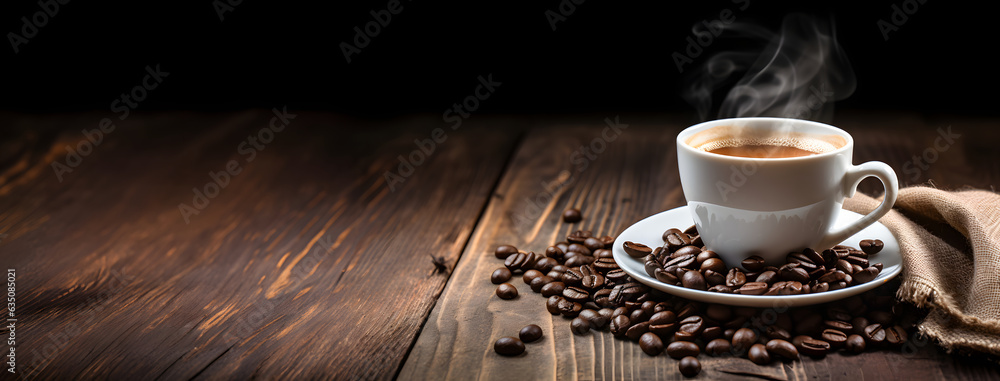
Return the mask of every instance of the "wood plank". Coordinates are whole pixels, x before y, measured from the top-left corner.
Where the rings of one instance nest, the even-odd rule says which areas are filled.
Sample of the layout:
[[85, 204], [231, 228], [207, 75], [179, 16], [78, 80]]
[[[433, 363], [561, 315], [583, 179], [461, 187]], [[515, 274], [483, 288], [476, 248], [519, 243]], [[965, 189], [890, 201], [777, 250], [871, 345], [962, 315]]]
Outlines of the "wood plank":
[[[430, 117], [370, 123], [320, 113], [300, 113], [250, 160], [239, 144], [269, 124], [270, 110], [230, 114], [175, 113], [131, 116], [59, 183], [49, 164], [65, 155], [64, 146], [84, 140], [81, 128], [95, 128], [102, 115], [16, 119], [10, 124], [27, 126], [19, 136], [42, 153], [11, 147], [0, 190], [0, 262], [18, 273], [18, 372], [36, 379], [334, 378], [393, 378], [448, 275], [436, 270], [428, 255], [441, 255], [450, 268], [456, 263], [518, 137], [517, 127], [469, 121], [459, 131], [446, 130], [447, 138], [393, 193], [385, 184], [384, 173], [398, 166], [397, 156], [417, 150], [414, 139], [429, 139], [434, 128], [448, 126]], [[212, 181], [209, 172], [223, 171], [231, 159], [243, 168], [186, 224], [178, 204], [193, 205], [194, 191]], [[30, 139], [36, 123], [54, 124], [61, 133]]]
[[[642, 353], [637, 344], [613, 338], [606, 330], [581, 336], [570, 334], [569, 320], [547, 313], [543, 297], [533, 293], [518, 279], [511, 280], [521, 295], [512, 301], [498, 299], [488, 276], [503, 264], [491, 254], [496, 245], [512, 244], [523, 250], [539, 251], [577, 229], [591, 229], [597, 234], [617, 234], [633, 222], [655, 213], [685, 204], [676, 172], [674, 137], [687, 123], [665, 120], [642, 123], [623, 117], [622, 122], [632, 124], [581, 172], [573, 162], [573, 151], [601, 136], [602, 126], [599, 119], [575, 128], [555, 128], [532, 131], [519, 148], [440, 299], [435, 306], [401, 372], [400, 379], [437, 379], [460, 380], [487, 379], [682, 379], [676, 361], [665, 355], [651, 357]], [[996, 369], [983, 362], [947, 355], [929, 343], [908, 354], [878, 351], [856, 356], [836, 355], [759, 368], [745, 359], [700, 356], [704, 368], [699, 378], [711, 379], [754, 378], [725, 373], [721, 370], [759, 372], [779, 379], [800, 380], [819, 378], [850, 379], [887, 379], [941, 377], [975, 379], [1000, 377]], [[935, 133], [916, 115], [861, 115], [844, 117], [845, 127], [855, 135], [857, 144], [855, 162], [882, 160], [897, 168]], [[527, 354], [511, 358], [497, 356], [491, 346], [499, 336], [514, 336], [526, 324], [540, 324], [546, 336], [538, 343], [527, 343]], [[941, 161], [932, 176], [949, 173], [947, 166], [968, 165], [963, 171], [976, 172], [992, 169], [992, 164], [980, 163], [975, 156], [970, 161]], [[585, 219], [577, 224], [563, 223], [558, 216], [567, 207], [580, 207]], [[865, 192], [881, 193], [881, 184], [866, 182]], [[942, 177], [942, 181], [955, 181], [958, 177]]]

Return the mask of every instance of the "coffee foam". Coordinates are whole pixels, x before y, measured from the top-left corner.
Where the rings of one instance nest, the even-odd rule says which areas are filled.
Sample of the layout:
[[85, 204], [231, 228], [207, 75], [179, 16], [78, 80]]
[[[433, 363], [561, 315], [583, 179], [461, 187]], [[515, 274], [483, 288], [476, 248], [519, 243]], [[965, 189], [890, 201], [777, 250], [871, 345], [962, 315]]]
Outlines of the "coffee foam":
[[746, 146], [779, 146], [795, 148], [819, 154], [829, 152], [843, 147], [848, 143], [844, 137], [837, 135], [808, 134], [797, 132], [783, 132], [759, 128], [726, 125], [715, 127], [696, 133], [687, 140], [686, 144], [698, 150], [707, 152], [723, 148]]

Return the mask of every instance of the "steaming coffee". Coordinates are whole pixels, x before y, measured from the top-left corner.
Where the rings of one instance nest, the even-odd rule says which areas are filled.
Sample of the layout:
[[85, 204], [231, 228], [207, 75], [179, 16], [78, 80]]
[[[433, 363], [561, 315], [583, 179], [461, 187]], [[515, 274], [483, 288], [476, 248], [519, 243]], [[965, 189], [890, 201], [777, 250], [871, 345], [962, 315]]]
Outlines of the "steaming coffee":
[[686, 143], [698, 150], [721, 155], [754, 158], [785, 158], [809, 156], [833, 151], [842, 147], [846, 144], [846, 140], [836, 135], [821, 135], [805, 134], [800, 132], [784, 131], [780, 129], [751, 129], [733, 126], [720, 126], [696, 133]]

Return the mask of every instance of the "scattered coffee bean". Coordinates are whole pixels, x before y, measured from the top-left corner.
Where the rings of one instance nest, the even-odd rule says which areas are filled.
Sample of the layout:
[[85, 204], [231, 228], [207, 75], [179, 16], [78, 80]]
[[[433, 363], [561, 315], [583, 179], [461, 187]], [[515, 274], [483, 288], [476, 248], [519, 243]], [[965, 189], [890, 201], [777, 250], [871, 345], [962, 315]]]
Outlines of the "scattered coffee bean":
[[733, 350], [737, 353], [743, 353], [749, 349], [758, 339], [757, 333], [753, 329], [747, 328], [740, 328], [733, 334], [732, 343]]
[[579, 209], [572, 208], [564, 211], [562, 215], [563, 222], [572, 223], [578, 222], [582, 220], [582, 215]]
[[516, 247], [509, 245], [501, 245], [496, 248], [494, 253], [497, 259], [506, 259], [510, 255], [515, 254], [519, 251]]
[[542, 295], [546, 297], [550, 297], [556, 295], [561, 295], [565, 288], [565, 284], [562, 282], [554, 281], [547, 284], [542, 287], [540, 291]]
[[883, 249], [884, 245], [883, 241], [876, 239], [874, 240], [862, 240], [859, 245], [860, 249], [865, 253], [869, 255], [873, 255], [878, 253]]
[[771, 357], [766, 348], [764, 344], [753, 344], [750, 348], [748, 352], [748, 357], [753, 363], [760, 365], [766, 365], [771, 363]]
[[886, 339], [886, 333], [881, 324], [876, 323], [872, 324], [865, 328], [864, 333], [864, 337], [869, 344], [879, 344], [883, 343]]
[[645, 256], [651, 254], [653, 250], [650, 247], [640, 243], [636, 243], [631, 241], [627, 241], [623, 243], [623, 248], [626, 253], [631, 256], [635, 258], [640, 258]]
[[830, 345], [827, 341], [818, 340], [807, 337], [802, 340], [801, 344], [797, 348], [800, 353], [815, 357], [820, 357], [825, 356], [830, 349]]
[[907, 341], [907, 334], [904, 328], [897, 325], [885, 329], [885, 342], [893, 346], [899, 346], [903, 344]]
[[619, 337], [624, 337], [631, 326], [631, 323], [627, 315], [617, 315], [611, 320], [610, 325], [610, 329], [613, 335]]
[[525, 351], [524, 343], [519, 339], [512, 337], [500, 337], [494, 344], [494, 349], [496, 353], [505, 356], [515, 356], [519, 355]]
[[847, 335], [843, 332], [836, 330], [831, 329], [827, 329], [822, 332], [821, 337], [822, 339], [830, 344], [831, 349], [835, 350], [843, 347], [847, 339]]
[[543, 275], [532, 280], [529, 285], [533, 292], [540, 293], [542, 288], [546, 285], [550, 283], [554, 282], [554, 278], [547, 276]]
[[659, 336], [651, 332], [647, 332], [642, 335], [639, 340], [639, 345], [641, 350], [648, 355], [652, 356], [656, 356], [663, 352], [664, 346], [662, 341]]
[[710, 355], [717, 356], [725, 354], [731, 352], [731, 345], [729, 341], [724, 338], [718, 338], [708, 342], [705, 347], [705, 352]]
[[591, 328], [591, 323], [587, 320], [579, 317], [575, 317], [571, 322], [571, 329], [574, 334], [579, 335], [583, 335], [589, 332]]
[[541, 338], [543, 334], [542, 329], [538, 325], [533, 324], [525, 326], [521, 329], [519, 333], [519, 337], [522, 342], [533, 342]]
[[866, 343], [864, 339], [861, 335], [855, 334], [851, 334], [847, 339], [845, 343], [845, 349], [850, 352], [856, 354], [864, 352], [866, 347]]
[[675, 341], [667, 345], [666, 350], [667, 354], [671, 357], [677, 359], [689, 356], [697, 356], [701, 353], [698, 345], [693, 342], [687, 341]]
[[699, 361], [696, 357], [690, 356], [681, 359], [679, 363], [679, 372], [686, 377], [695, 377], [700, 373], [701, 369], [701, 365]]
[[504, 283], [511, 279], [512, 275], [511, 271], [505, 267], [499, 268], [492, 273], [491, 278], [491, 282], [494, 284], [499, 284]]
[[768, 352], [789, 360], [799, 360], [799, 353], [795, 346], [791, 342], [781, 339], [771, 339], [765, 346]]
[[525, 284], [530, 284], [532, 280], [536, 278], [544, 275], [543, 273], [535, 269], [532, 269], [525, 271], [522, 276], [522, 279]]
[[518, 293], [517, 289], [509, 283], [500, 284], [496, 290], [496, 295], [502, 299], [509, 300], [517, 297]]

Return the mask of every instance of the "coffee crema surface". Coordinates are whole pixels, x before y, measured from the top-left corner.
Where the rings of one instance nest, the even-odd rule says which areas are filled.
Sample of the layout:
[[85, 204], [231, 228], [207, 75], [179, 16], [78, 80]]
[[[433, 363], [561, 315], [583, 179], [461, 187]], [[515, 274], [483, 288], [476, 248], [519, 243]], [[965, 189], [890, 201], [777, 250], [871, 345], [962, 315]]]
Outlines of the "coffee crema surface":
[[808, 134], [797, 132], [782, 132], [780, 128], [761, 128], [734, 126], [728, 126], [715, 127], [695, 134], [685, 142], [689, 145], [698, 150], [721, 155], [754, 158], [782, 158], [801, 157], [830, 152], [845, 146], [848, 142], [843, 137], [836, 135], [828, 135]]

